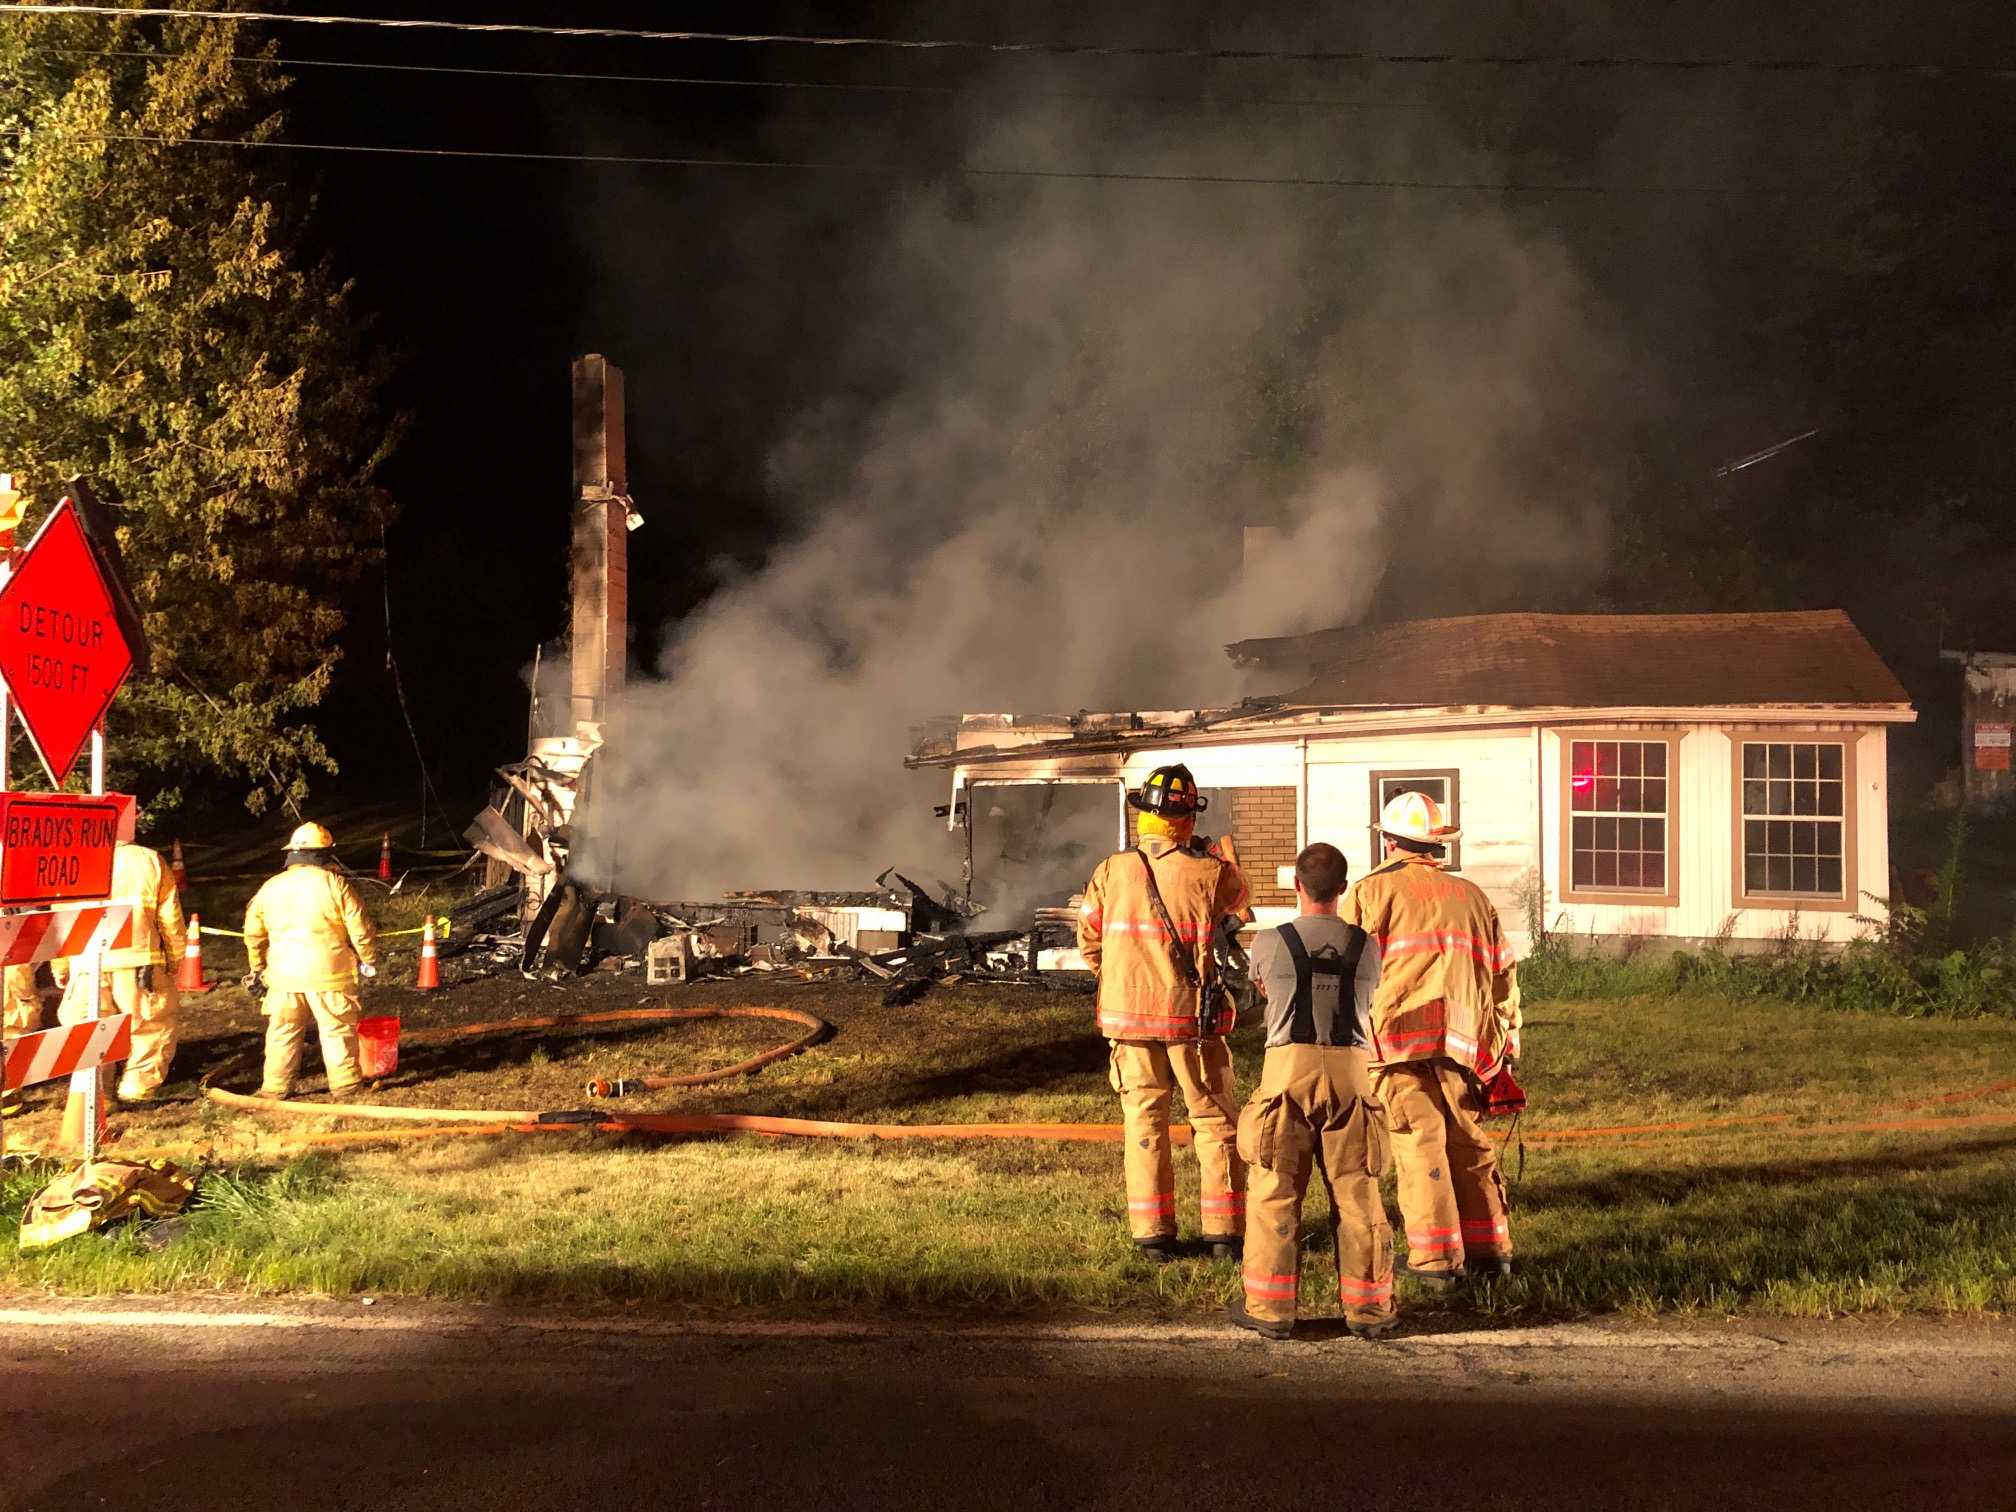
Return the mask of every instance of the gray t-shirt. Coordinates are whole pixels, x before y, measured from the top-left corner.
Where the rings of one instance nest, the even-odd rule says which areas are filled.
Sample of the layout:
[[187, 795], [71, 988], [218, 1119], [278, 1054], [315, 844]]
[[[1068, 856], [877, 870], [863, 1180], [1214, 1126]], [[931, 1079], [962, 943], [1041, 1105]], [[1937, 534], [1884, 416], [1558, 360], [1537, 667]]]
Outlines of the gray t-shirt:
[[1298, 978], [1295, 959], [1282, 937], [1283, 926], [1258, 932], [1250, 956], [1251, 977], [1265, 990], [1266, 1043], [1269, 1048], [1299, 1042], [1331, 1046], [1367, 1046], [1370, 1039], [1369, 1010], [1379, 978], [1379, 946], [1360, 929], [1331, 915], [1301, 915], [1291, 922], [1312, 962], [1343, 962], [1356, 939], [1364, 938], [1355, 971], [1340, 980], [1332, 973], [1312, 973], [1311, 1016], [1302, 1024], [1302, 1037], [1298, 1042], [1294, 1012]]

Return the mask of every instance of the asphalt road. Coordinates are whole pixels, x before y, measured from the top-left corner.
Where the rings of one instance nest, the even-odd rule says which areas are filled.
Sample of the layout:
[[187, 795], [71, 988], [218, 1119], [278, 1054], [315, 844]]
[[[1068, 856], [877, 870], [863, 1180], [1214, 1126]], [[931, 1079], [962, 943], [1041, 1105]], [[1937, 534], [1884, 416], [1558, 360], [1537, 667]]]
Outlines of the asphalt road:
[[1986, 1508], [2016, 1505], [2016, 1331], [2004, 1326], [1815, 1325], [1791, 1330], [1581, 1328], [1432, 1337], [1375, 1345], [1332, 1336], [1278, 1346], [1208, 1328], [934, 1327], [901, 1320], [856, 1326], [677, 1324], [332, 1304], [252, 1315], [44, 1310], [19, 1298], [0, 1308], [0, 1506], [28, 1508], [556, 1508], [1136, 1507], [1493, 1508]]

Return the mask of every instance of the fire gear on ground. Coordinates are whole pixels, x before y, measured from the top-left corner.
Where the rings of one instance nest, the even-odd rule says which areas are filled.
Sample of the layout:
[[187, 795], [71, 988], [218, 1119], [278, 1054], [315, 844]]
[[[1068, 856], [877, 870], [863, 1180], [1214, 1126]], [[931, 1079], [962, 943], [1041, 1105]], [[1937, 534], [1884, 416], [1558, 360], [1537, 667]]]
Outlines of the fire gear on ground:
[[1394, 1316], [1392, 1234], [1378, 1186], [1389, 1159], [1384, 1113], [1375, 1099], [1363, 1049], [1291, 1043], [1266, 1050], [1260, 1085], [1239, 1117], [1238, 1148], [1248, 1167], [1248, 1205], [1242, 1277], [1247, 1311], [1258, 1320], [1292, 1323], [1297, 1313], [1301, 1248], [1301, 1212], [1312, 1169], [1320, 1171], [1329, 1191], [1331, 1236], [1340, 1303], [1348, 1322], [1378, 1325]]
[[1483, 1261], [1510, 1258], [1512, 1247], [1495, 1150], [1477, 1123], [1481, 1085], [1518, 1052], [1520, 1025], [1512, 955], [1491, 902], [1476, 885], [1446, 872], [1434, 855], [1400, 852], [1355, 884], [1341, 902], [1339, 917], [1364, 929], [1381, 949], [1381, 974], [1371, 1011], [1373, 1089], [1390, 1122], [1410, 1268], [1429, 1275], [1461, 1271], [1468, 1257]]
[[1207, 1238], [1233, 1239], [1245, 1225], [1245, 1174], [1235, 1141], [1236, 1097], [1230, 1053], [1222, 1038], [1168, 1044], [1116, 1041], [1110, 1046], [1109, 1081], [1121, 1099], [1125, 1137], [1124, 1167], [1130, 1234], [1138, 1242], [1172, 1238], [1178, 1233], [1170, 1129], [1172, 1095], [1180, 1087], [1188, 1114], [1200, 1170], [1200, 1229]]
[[129, 1216], [160, 1218], [179, 1211], [188, 1204], [195, 1187], [194, 1178], [166, 1160], [134, 1161], [103, 1159], [81, 1164], [57, 1177], [30, 1199], [21, 1217], [19, 1247], [24, 1250], [44, 1247], [92, 1229], [100, 1229]]
[[295, 864], [265, 882], [246, 909], [244, 932], [249, 974], [263, 978], [267, 989], [262, 1008], [268, 1019], [263, 1096], [286, 1097], [291, 1091], [309, 1024], [318, 1031], [332, 1094], [360, 1085], [356, 1027], [362, 1009], [356, 995], [359, 963], [375, 967], [378, 954], [375, 932], [355, 888], [344, 877], [317, 865]]

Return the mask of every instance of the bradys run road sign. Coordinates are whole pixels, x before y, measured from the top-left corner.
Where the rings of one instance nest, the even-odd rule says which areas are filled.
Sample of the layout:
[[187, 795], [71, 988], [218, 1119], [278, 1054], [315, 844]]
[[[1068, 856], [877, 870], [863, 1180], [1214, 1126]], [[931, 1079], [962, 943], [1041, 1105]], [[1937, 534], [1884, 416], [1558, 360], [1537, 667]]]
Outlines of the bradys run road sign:
[[96, 798], [65, 794], [44, 795], [0, 794], [0, 905], [14, 906], [77, 899], [109, 898], [122, 803], [119, 797]]
[[0, 674], [53, 784], [61, 786], [136, 660], [121, 624], [108, 574], [85, 535], [74, 503], [66, 497], [46, 519], [0, 594]]

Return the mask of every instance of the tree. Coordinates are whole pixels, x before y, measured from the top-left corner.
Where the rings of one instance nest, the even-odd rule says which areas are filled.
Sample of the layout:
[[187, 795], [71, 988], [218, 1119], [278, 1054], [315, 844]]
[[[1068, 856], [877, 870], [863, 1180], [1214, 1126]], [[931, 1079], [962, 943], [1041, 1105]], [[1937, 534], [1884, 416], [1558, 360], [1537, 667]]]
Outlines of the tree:
[[0, 19], [0, 467], [24, 478], [36, 504], [27, 525], [59, 499], [62, 478], [84, 472], [118, 508], [120, 543], [154, 650], [153, 674], [130, 683], [112, 714], [115, 758], [145, 786], [172, 801], [185, 780], [219, 775], [247, 783], [249, 808], [301, 797], [310, 770], [336, 766], [306, 714], [322, 699], [341, 651], [340, 586], [375, 565], [392, 506], [373, 478], [395, 437], [375, 402], [387, 368], [352, 309], [350, 288], [296, 254], [301, 222], [272, 181], [286, 155], [163, 139], [272, 141], [282, 125], [274, 103], [286, 80], [242, 23], [16, 15]]

